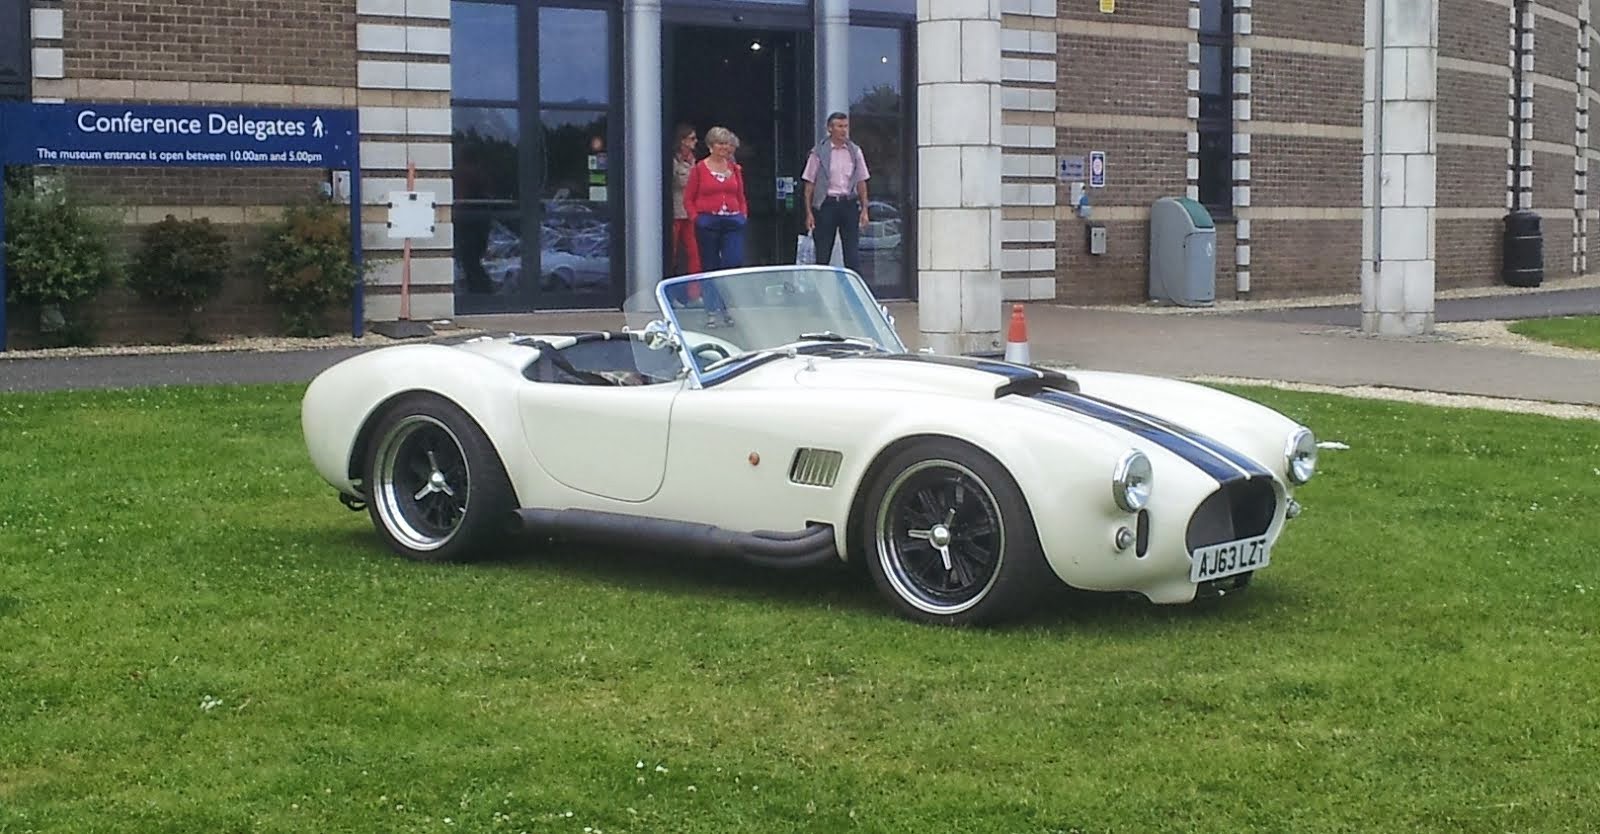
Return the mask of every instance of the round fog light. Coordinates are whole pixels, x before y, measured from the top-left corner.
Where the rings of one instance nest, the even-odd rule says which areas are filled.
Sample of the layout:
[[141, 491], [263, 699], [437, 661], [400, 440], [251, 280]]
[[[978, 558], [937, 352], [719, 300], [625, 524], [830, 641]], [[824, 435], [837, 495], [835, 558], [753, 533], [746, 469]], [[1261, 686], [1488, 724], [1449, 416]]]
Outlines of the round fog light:
[[1115, 534], [1115, 544], [1118, 550], [1126, 550], [1134, 545], [1136, 538], [1135, 533], [1127, 527], [1120, 527]]

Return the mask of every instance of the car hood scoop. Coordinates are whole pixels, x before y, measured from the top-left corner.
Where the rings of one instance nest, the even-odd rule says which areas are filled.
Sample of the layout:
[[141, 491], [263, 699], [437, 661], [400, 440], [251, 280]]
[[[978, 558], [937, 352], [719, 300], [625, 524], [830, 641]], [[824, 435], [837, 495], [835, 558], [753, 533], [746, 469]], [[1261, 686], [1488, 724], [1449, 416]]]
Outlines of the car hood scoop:
[[891, 390], [926, 392], [985, 399], [992, 399], [1014, 394], [1030, 395], [1045, 390], [1078, 392], [1077, 382], [1061, 372], [983, 358], [930, 354], [890, 353], [855, 355], [811, 363], [796, 376], [799, 384], [840, 389]]

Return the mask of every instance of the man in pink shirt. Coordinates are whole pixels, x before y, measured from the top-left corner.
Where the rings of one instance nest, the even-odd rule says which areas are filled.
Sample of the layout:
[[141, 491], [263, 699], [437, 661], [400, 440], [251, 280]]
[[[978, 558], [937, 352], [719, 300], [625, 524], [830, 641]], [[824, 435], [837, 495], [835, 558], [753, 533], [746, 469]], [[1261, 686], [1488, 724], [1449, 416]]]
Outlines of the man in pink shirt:
[[803, 174], [807, 231], [813, 233], [817, 264], [830, 263], [836, 234], [843, 245], [843, 266], [859, 272], [858, 244], [860, 231], [869, 223], [867, 181], [870, 176], [861, 148], [849, 139], [849, 119], [846, 113], [834, 112], [826, 120], [828, 136], [810, 152]]

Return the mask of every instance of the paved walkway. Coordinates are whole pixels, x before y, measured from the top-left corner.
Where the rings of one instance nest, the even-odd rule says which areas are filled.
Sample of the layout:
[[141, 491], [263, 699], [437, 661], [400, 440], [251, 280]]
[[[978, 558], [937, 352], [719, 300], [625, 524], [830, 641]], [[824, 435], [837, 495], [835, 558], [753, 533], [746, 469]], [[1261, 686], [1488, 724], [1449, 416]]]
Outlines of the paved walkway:
[[[1344, 388], [1375, 388], [1533, 401], [1600, 409], [1600, 354], [1549, 355], [1500, 340], [1488, 344], [1454, 334], [1447, 323], [1425, 338], [1380, 338], [1360, 333], [1357, 303], [1349, 299], [1307, 307], [1227, 302], [1208, 309], [1073, 307], [1035, 303], [1026, 307], [1032, 356], [1035, 363], [1136, 372], [1186, 378], [1274, 381]], [[224, 351], [127, 355], [51, 356], [0, 354], [0, 391], [15, 391], [159, 385], [305, 381], [341, 358], [394, 341], [370, 334], [357, 345], [297, 351]], [[1600, 314], [1600, 282], [1579, 279], [1570, 286], [1552, 284], [1535, 291], [1486, 290], [1483, 296], [1440, 300], [1441, 321], [1514, 319], [1536, 315]], [[542, 332], [622, 326], [621, 313], [593, 312], [469, 318], [459, 324], [491, 331]], [[918, 348], [917, 305], [905, 303], [890, 305], [902, 336]]]

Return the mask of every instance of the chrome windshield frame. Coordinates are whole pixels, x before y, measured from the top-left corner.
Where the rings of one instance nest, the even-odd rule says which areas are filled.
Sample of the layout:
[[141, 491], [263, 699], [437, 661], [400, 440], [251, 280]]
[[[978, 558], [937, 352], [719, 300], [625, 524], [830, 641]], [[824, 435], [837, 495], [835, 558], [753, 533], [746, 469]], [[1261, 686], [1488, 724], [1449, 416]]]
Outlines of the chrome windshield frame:
[[742, 355], [742, 360], [730, 363], [709, 374], [703, 372], [691, 353], [685, 327], [678, 317], [678, 312], [668, 300], [668, 291], [695, 281], [711, 279], [736, 280], [743, 276], [757, 277], [797, 273], [828, 272], [852, 284], [865, 303], [863, 312], [892, 339], [892, 344], [879, 346], [889, 353], [907, 353], [908, 349], [864, 279], [855, 271], [839, 267], [808, 265], [776, 265], [731, 268], [712, 272], [681, 275], [664, 279], [657, 284], [655, 290], [656, 303], [662, 316], [668, 323], [678, 343], [680, 358], [697, 387], [708, 387], [725, 378], [741, 373], [752, 364], [770, 355], [775, 348], [757, 349]]

